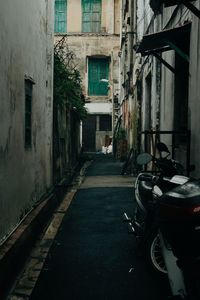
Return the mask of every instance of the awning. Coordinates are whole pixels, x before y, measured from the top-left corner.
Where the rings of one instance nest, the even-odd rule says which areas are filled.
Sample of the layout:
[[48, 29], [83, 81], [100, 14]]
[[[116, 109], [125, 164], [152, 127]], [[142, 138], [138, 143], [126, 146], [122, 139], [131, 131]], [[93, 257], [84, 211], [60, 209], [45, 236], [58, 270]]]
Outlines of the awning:
[[185, 43], [189, 42], [190, 35], [191, 23], [186, 23], [188, 24], [171, 29], [161, 31], [156, 33], [144, 35], [142, 40], [137, 50], [137, 53], [141, 53], [143, 57], [150, 54], [159, 53], [170, 50], [178, 50], [185, 49]]
[[171, 71], [176, 74], [176, 69], [163, 59], [160, 54], [165, 51], [173, 50], [181, 56], [185, 61], [189, 62], [189, 58], [188, 53], [190, 41], [190, 35], [191, 23], [184, 24], [185, 25], [155, 33], [146, 35], [144, 35], [142, 40], [136, 52], [142, 54], [142, 56], [150, 55], [154, 55], [163, 64]]

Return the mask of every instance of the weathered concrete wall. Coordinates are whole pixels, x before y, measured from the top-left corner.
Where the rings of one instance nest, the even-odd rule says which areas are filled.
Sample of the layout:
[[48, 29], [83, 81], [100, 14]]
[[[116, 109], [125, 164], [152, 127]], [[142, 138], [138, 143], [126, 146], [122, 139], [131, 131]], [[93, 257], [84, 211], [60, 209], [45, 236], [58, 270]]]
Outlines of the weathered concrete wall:
[[[1, 99], [0, 104], [0, 118], [1, 122], [0, 135], [0, 210], [1, 214], [0, 223], [0, 240], [13, 229], [25, 212], [26, 212], [51, 188], [52, 182], [52, 98], [53, 84], [52, 80], [53, 60], [53, 0], [14, 0], [16, 1], [9, 0], [0, 2], [0, 69], [1, 71], [0, 82]], [[25, 76], [31, 76], [35, 82], [33, 86], [32, 115], [32, 146], [30, 150], [25, 150], [24, 143], [25, 95], [24, 84]]]
[[[200, 20], [183, 5], [178, 6], [174, 6], [162, 9], [162, 14], [156, 16], [153, 23], [148, 27], [148, 21], [146, 24], [149, 32], [155, 32], [180, 26], [190, 21], [192, 22], [191, 34], [189, 43], [190, 47], [189, 75], [188, 79], [189, 83], [188, 102], [188, 127], [191, 131], [191, 164], [195, 164], [195, 170], [191, 175], [198, 177], [200, 176], [200, 165], [199, 161], [200, 141], [199, 134], [200, 128], [199, 119], [200, 115], [199, 113], [200, 109], [199, 100], [200, 89], [199, 85], [200, 77], [200, 69], [199, 65], [200, 57], [199, 55], [200, 51]], [[154, 128], [156, 123], [155, 120], [156, 116], [155, 111], [160, 112], [160, 130], [174, 130], [174, 120], [176, 117], [174, 110], [175, 98], [175, 75], [164, 66], [162, 64], [161, 77], [161, 89], [155, 89], [156, 77], [155, 68], [155, 64], [152, 64], [151, 69], [152, 75], [152, 100], [158, 99], [158, 95], [160, 92], [160, 100], [159, 107], [152, 102], [152, 110], [151, 114]], [[144, 33], [145, 35], [145, 14], [143, 21], [142, 15], [145, 11], [144, 9], [145, 1], [138, 1], [138, 37], [140, 41]], [[162, 53], [162, 56], [171, 66], [175, 66], [175, 52], [172, 51]], [[184, 163], [186, 152], [186, 145], [181, 144], [177, 153], [178, 157]], [[171, 136], [161, 136], [162, 140], [170, 146], [171, 144]], [[148, 68], [146, 64], [143, 68], [143, 77], [145, 77], [145, 73]], [[200, 9], [200, 3], [195, 1], [194, 5]], [[145, 117], [145, 107], [142, 108], [143, 116], [143, 120]], [[143, 91], [143, 100], [145, 97], [145, 88]]]
[[[113, 115], [112, 103], [113, 101], [113, 95], [117, 92], [118, 88], [119, 66], [119, 60], [118, 56], [119, 48], [119, 35], [120, 13], [120, 0], [102, 0], [101, 23], [101, 30], [97, 33], [82, 33], [82, 0], [69, 0], [67, 7], [67, 42], [70, 50], [74, 52], [76, 56], [77, 67], [81, 74], [84, 96], [85, 94], [86, 105], [90, 114], [98, 115], [102, 113]], [[109, 67], [109, 91], [107, 96], [88, 96], [88, 57], [104, 57], [108, 58], [110, 62]], [[105, 132], [101, 133], [96, 133], [96, 148], [98, 151], [101, 139], [101, 136]], [[55, 42], [64, 34], [55, 34]]]
[[115, 4], [114, 9], [115, 9], [114, 14], [114, 33], [116, 34], [120, 34], [120, 13], [121, 5], [119, 0], [114, 0], [114, 6]]
[[82, 30], [82, 12], [81, 1], [79, 0], [68, 0], [67, 3], [67, 32], [70, 33], [74, 33], [81, 32]]
[[[111, 85], [113, 85], [110, 90], [109, 97], [93, 97], [94, 100], [101, 101], [105, 98], [109, 99], [114, 90], [118, 88], [118, 82], [119, 70], [118, 66], [119, 62], [118, 54], [119, 50], [119, 36], [120, 14], [120, 0], [102, 0], [101, 27], [101, 33], [82, 33], [82, 9], [81, 0], [68, 0], [67, 9], [67, 26], [68, 44], [71, 50], [76, 54], [77, 60], [77, 64], [82, 76], [83, 82], [84, 92], [87, 96], [87, 87], [88, 83], [87, 80], [87, 58], [90, 56], [101, 56], [110, 57], [111, 61], [110, 70], [110, 76], [109, 80], [112, 81]], [[59, 38], [60, 34], [56, 34], [55, 41]]]
[[[110, 73], [109, 71], [110, 76], [109, 80], [111, 80], [112, 73], [115, 80], [118, 81], [118, 61], [119, 41], [119, 37], [114, 35], [109, 36], [105, 35], [85, 34], [83, 35], [68, 35], [68, 44], [70, 49], [75, 53], [77, 65], [80, 72], [83, 80], [84, 92], [87, 97], [88, 78], [87, 73], [88, 70], [87, 67], [88, 60], [86, 59], [91, 56], [109, 57], [113, 56], [113, 66], [110, 66]], [[109, 98], [110, 94], [108, 97], [97, 97], [101, 100], [104, 98]], [[90, 98], [95, 98], [94, 96]], [[111, 70], [112, 67], [112, 72]]]
[[[163, 130], [173, 130], [174, 110], [174, 74], [167, 68], [163, 65], [162, 66], [162, 75], [161, 90], [161, 94], [160, 115], [160, 129]], [[174, 53], [175, 52], [171, 51], [169, 52], [163, 53], [163, 59], [164, 59], [172, 66], [174, 66]]]
[[[199, 134], [200, 130], [200, 103], [199, 99], [200, 91], [200, 37], [200, 20], [193, 15], [192, 17], [193, 23], [192, 23], [190, 47], [190, 57], [189, 80], [189, 105], [188, 114], [189, 128], [191, 131], [191, 164], [195, 164], [195, 172], [192, 173], [193, 176], [200, 177], [200, 163], [199, 159], [200, 147], [200, 138]], [[196, 3], [197, 6], [200, 10], [200, 4]]]

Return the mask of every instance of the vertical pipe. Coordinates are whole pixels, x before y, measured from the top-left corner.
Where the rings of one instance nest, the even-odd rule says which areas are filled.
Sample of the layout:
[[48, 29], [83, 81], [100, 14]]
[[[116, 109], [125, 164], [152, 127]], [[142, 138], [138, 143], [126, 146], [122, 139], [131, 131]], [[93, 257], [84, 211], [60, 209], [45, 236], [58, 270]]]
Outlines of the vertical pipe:
[[[148, 150], [148, 141], [147, 140], [148, 136], [148, 132], [146, 129], [144, 135], [145, 135], [144, 139], [145, 151], [146, 153]], [[147, 171], [147, 165], [145, 165], [145, 171]]]
[[172, 131], [172, 159], [174, 159], [175, 155], [175, 133], [176, 132]]
[[187, 157], [186, 168], [187, 176], [191, 175], [190, 174], [190, 149], [191, 137], [191, 133], [189, 129], [187, 132]]

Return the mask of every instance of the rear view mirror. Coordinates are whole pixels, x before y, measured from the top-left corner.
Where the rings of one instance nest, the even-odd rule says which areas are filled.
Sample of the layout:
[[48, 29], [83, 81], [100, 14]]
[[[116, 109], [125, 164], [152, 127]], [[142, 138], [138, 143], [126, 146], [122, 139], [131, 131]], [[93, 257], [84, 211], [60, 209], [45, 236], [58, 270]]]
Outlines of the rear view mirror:
[[152, 159], [152, 156], [148, 153], [142, 153], [141, 155], [140, 153], [137, 157], [137, 164], [140, 165], [145, 165], [149, 163]]
[[156, 146], [160, 153], [161, 152], [165, 152], [170, 153], [169, 149], [167, 147], [164, 143], [160, 142], [159, 143], [158, 142]]

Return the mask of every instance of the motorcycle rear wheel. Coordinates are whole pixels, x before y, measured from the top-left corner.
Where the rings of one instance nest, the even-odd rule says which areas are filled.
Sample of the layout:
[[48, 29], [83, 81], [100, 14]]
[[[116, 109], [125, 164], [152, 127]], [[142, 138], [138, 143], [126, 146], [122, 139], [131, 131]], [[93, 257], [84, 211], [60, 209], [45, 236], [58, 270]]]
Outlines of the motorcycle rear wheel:
[[162, 249], [161, 248], [159, 235], [157, 230], [153, 230], [148, 236], [145, 242], [144, 248], [145, 250], [145, 256], [148, 263], [152, 270], [161, 276], [166, 275], [167, 275], [167, 271], [162, 253]]

